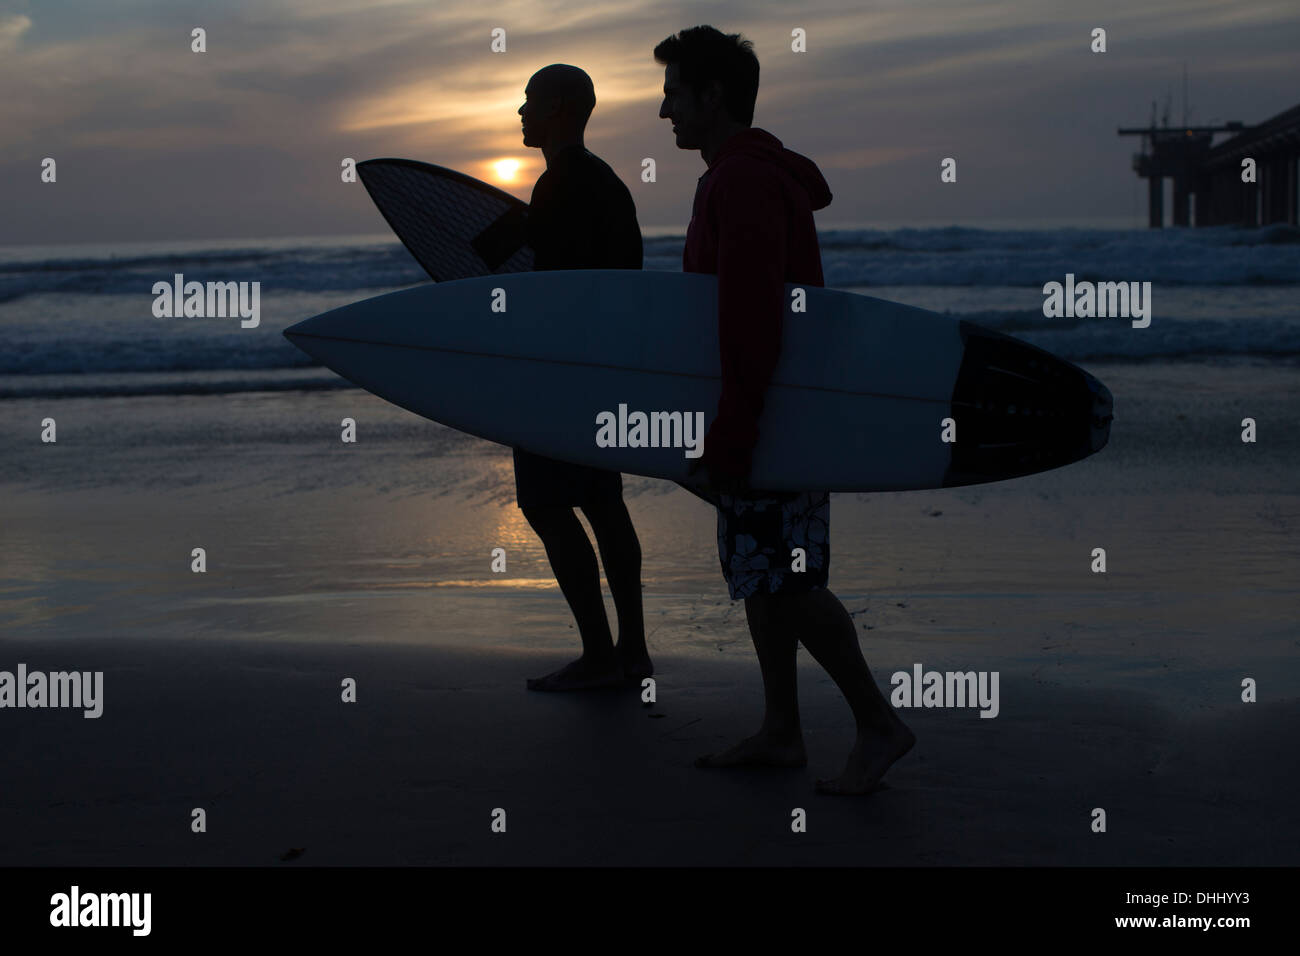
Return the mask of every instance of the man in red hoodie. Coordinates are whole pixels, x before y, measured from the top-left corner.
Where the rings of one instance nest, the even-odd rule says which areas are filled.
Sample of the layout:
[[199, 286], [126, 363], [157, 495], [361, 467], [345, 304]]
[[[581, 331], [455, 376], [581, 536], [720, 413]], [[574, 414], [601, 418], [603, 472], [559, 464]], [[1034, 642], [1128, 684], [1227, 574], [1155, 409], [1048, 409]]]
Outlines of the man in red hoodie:
[[[760, 68], [749, 41], [701, 25], [665, 39], [654, 49], [655, 60], [665, 65], [664, 99], [659, 116], [671, 120], [678, 148], [700, 150], [708, 169], [698, 182], [683, 257], [683, 271], [717, 274], [722, 388], [717, 413], [706, 436], [701, 461], [710, 481], [706, 496], [718, 509], [719, 554], [732, 599], [743, 599], [764, 682], [765, 714], [759, 732], [728, 750], [698, 759], [701, 767], [806, 766], [797, 699], [796, 650], [800, 640], [844, 693], [856, 719], [857, 737], [841, 776], [817, 782], [818, 791], [863, 794], [873, 789], [890, 766], [911, 748], [915, 739], [879, 691], [863, 657], [851, 617], [827, 586], [829, 559], [829, 493], [822, 491], [780, 493], [749, 489], [747, 482], [754, 448], [759, 441], [764, 394], [779, 358], [786, 283], [824, 285], [813, 211], [828, 206], [832, 195], [814, 162], [785, 148], [775, 136], [751, 126]], [[804, 550], [807, 570], [792, 571], [792, 550]]]

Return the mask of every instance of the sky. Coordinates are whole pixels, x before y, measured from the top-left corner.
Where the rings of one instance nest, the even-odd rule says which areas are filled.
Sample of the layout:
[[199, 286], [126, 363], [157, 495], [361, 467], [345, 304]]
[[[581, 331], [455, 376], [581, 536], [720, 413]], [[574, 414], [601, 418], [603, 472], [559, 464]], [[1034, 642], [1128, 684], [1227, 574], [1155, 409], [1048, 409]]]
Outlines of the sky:
[[[1115, 135], [1119, 126], [1145, 125], [1154, 100], [1173, 94], [1172, 122], [1181, 122], [1183, 63], [1187, 65], [1191, 122], [1259, 122], [1300, 102], [1300, 5], [1293, 0], [1091, 0], [1085, 5], [1062, 0], [726, 0], [693, 4], [664, 0], [111, 0], [0, 0], [0, 245], [361, 234], [387, 231], [360, 184], [340, 181], [341, 160], [397, 155], [459, 169], [526, 198], [544, 166], [540, 151], [522, 146], [517, 113], [529, 75], [551, 62], [573, 63], [592, 75], [598, 97], [586, 141], [630, 186], [643, 228], [684, 227], [702, 162], [698, 152], [676, 149], [668, 121], [658, 118], [664, 71], [651, 54], [657, 41], [701, 22], [752, 39], [762, 68], [754, 123], [820, 164], [835, 197], [818, 226], [891, 224], [1144, 223], [1145, 187], [1129, 167], [1139, 141]], [[516, 181], [500, 182], [494, 162], [520, 160]], [[940, 183], [940, 162], [957, 159], [957, 183]], [[1091, 30], [1107, 30], [1107, 53], [1091, 53]], [[193, 28], [206, 30], [207, 53], [191, 52]], [[56, 160], [57, 182], [40, 182], [43, 159]], [[656, 160], [656, 182], [641, 182], [642, 159]], [[506, 53], [491, 52], [492, 30], [505, 29]], [[806, 53], [790, 49], [795, 28], [806, 30]]]

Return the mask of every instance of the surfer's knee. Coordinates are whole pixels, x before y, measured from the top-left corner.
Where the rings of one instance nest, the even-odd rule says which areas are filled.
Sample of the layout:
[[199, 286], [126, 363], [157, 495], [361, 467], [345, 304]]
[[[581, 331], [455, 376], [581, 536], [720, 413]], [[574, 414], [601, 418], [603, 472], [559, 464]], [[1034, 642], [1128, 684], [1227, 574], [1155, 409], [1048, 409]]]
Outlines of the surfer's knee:
[[603, 497], [590, 500], [582, 504], [581, 509], [596, 531], [598, 525], [616, 532], [633, 528], [630, 516], [623, 501], [621, 497]]
[[572, 525], [578, 524], [572, 507], [541, 506], [526, 506], [521, 508], [524, 518], [539, 536], [566, 530]]
[[773, 628], [794, 633], [801, 632], [810, 616], [820, 609], [821, 600], [816, 596], [821, 592], [814, 590], [800, 591], [785, 590], [781, 591], [760, 591], [750, 595], [745, 600], [747, 619], [760, 627]]
[[780, 596], [764, 591], [759, 591], [746, 596], [744, 600], [747, 621], [754, 627], [770, 627], [774, 622], [778, 612], [778, 603], [775, 599]]

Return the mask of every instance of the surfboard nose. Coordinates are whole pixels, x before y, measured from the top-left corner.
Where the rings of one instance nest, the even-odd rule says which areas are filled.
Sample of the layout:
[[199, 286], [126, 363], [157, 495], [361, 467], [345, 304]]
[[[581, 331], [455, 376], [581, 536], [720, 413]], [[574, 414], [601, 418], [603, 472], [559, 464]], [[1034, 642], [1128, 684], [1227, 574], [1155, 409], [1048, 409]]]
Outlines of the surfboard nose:
[[322, 347], [327, 341], [321, 337], [325, 331], [325, 324], [321, 322], [322, 316], [318, 315], [299, 322], [283, 330], [283, 336], [295, 346], [319, 362], [323, 362]]
[[315, 318], [308, 318], [284, 329], [282, 334], [288, 339], [296, 345], [300, 337], [309, 333], [309, 329]]
[[1090, 433], [1090, 445], [1093, 453], [1102, 449], [1108, 442], [1113, 415], [1113, 397], [1109, 389], [1091, 375], [1086, 375], [1087, 383], [1092, 395], [1092, 403]]
[[324, 344], [333, 340], [344, 340], [358, 338], [363, 326], [356, 317], [352, 306], [344, 306], [303, 320], [283, 330], [283, 336], [296, 346], [314, 357], [320, 358], [319, 353]]

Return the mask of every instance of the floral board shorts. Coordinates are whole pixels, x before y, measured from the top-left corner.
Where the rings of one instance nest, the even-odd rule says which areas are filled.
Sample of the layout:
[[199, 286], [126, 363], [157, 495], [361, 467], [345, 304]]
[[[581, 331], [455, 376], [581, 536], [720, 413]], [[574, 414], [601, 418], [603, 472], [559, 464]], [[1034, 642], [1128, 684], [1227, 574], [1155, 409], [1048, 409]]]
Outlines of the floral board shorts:
[[[757, 593], [788, 593], [827, 588], [829, 567], [829, 492], [823, 492], [760, 493], [759, 497], [739, 497], [723, 494], [714, 502], [718, 510], [717, 536], [720, 561], [732, 600], [741, 600]], [[792, 550], [802, 548], [806, 556], [806, 568], [801, 571], [792, 571]]]

